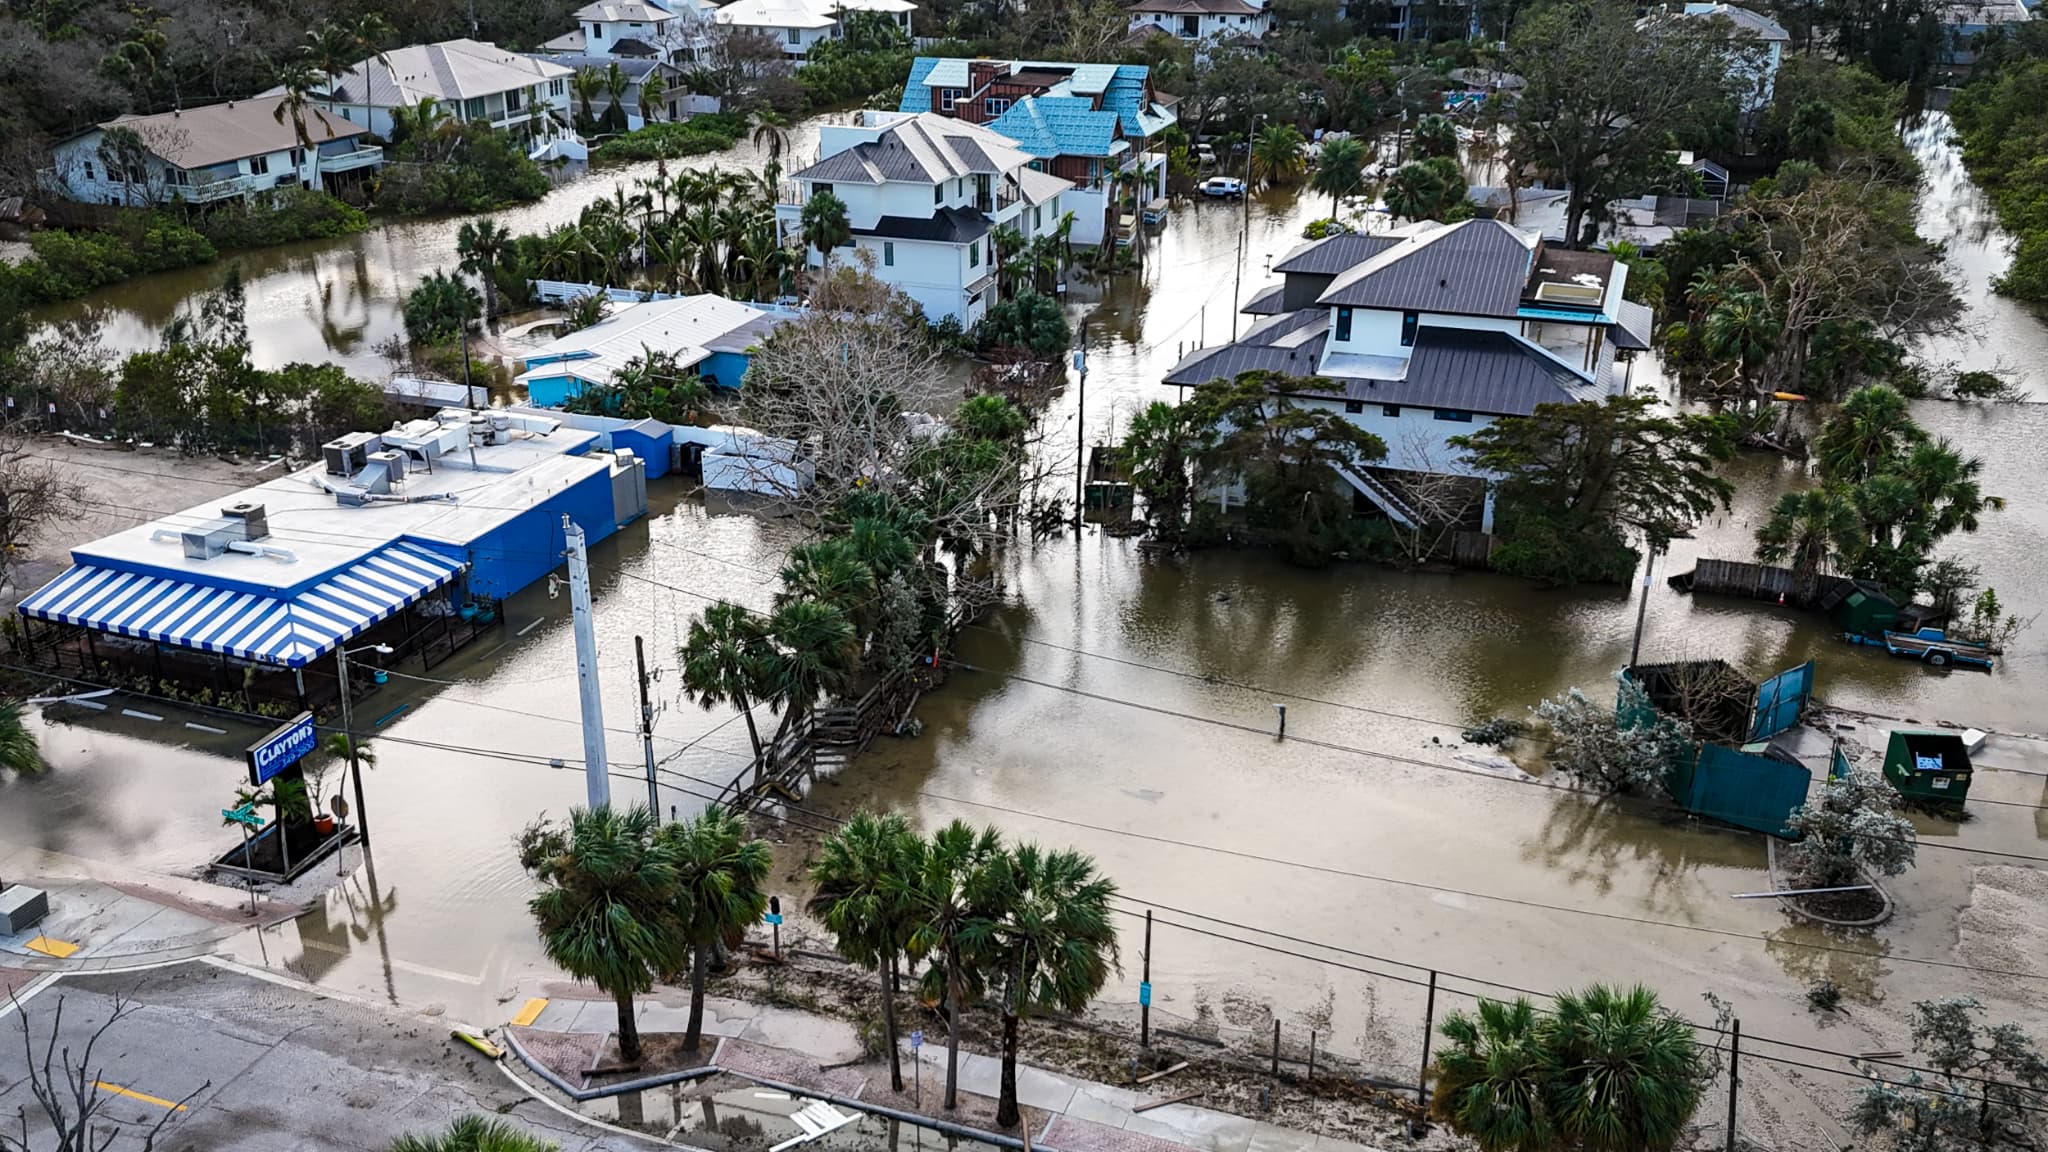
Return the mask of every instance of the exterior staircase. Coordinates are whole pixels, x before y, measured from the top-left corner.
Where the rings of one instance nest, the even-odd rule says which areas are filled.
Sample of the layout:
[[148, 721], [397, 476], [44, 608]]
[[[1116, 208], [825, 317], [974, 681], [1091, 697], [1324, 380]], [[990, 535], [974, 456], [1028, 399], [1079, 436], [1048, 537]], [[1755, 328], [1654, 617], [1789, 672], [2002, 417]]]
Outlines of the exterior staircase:
[[1339, 466], [1336, 470], [1342, 478], [1376, 505], [1396, 523], [1404, 527], [1416, 527], [1421, 521], [1421, 516], [1389, 486], [1373, 475], [1369, 470], [1358, 472]]

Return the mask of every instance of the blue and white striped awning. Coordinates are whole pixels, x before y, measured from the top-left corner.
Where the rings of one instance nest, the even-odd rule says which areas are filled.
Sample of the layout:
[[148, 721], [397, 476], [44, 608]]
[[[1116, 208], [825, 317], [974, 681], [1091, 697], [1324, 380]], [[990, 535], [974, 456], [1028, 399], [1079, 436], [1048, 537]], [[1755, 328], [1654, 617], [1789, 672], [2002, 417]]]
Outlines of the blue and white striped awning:
[[214, 587], [172, 577], [130, 572], [92, 565], [77, 565], [23, 601], [18, 610], [30, 617], [289, 667], [301, 667], [456, 578], [463, 564], [405, 542], [382, 549], [293, 596], [281, 597]]

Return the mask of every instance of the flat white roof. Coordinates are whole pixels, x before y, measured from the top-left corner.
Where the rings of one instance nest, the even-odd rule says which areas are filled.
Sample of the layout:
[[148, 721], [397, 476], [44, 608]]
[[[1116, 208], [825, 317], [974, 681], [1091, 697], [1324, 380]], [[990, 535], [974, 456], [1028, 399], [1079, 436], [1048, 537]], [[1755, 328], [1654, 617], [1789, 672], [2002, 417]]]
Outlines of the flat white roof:
[[[515, 430], [509, 443], [475, 448], [476, 466], [472, 468], [466, 446], [437, 460], [433, 471], [412, 470], [392, 492], [413, 502], [376, 502], [357, 507], [343, 505], [319, 483], [343, 481], [328, 475], [323, 462], [74, 548], [71, 555], [75, 563], [109, 563], [120, 568], [146, 568], [162, 574], [288, 590], [356, 561], [402, 537], [463, 547], [587, 477], [610, 470], [609, 457], [573, 454], [596, 442], [599, 434], [562, 427], [545, 436]], [[187, 559], [178, 539], [152, 540], [158, 530], [181, 532], [218, 518], [222, 507], [238, 503], [263, 505], [270, 534], [263, 542], [291, 551], [291, 560], [229, 552], [209, 559]], [[468, 411], [450, 409], [449, 416], [467, 423]]]
[[634, 304], [595, 325], [555, 338], [524, 357], [529, 367], [516, 378], [521, 382], [567, 375], [596, 383], [607, 383], [618, 369], [649, 350], [674, 355], [678, 367], [689, 367], [707, 358], [727, 336], [775, 316], [768, 312], [709, 293]]

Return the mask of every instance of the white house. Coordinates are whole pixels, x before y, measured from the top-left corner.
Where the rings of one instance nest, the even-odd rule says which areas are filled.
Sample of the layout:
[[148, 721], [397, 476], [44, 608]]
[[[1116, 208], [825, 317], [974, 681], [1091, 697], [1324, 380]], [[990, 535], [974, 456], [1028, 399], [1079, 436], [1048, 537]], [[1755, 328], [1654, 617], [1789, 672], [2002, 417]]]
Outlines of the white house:
[[1470, 481], [1470, 526], [1491, 531], [1493, 496], [1448, 441], [1506, 416], [1528, 415], [1540, 404], [1602, 399], [1623, 391], [1615, 355], [1648, 348], [1649, 312], [1623, 299], [1627, 267], [1604, 253], [1550, 248], [1537, 236], [1488, 219], [1450, 225], [1424, 222], [1384, 234], [1345, 234], [1301, 245], [1273, 266], [1284, 282], [1257, 295], [1244, 310], [1262, 318], [1239, 340], [1189, 354], [1165, 376], [1165, 384], [1196, 385], [1261, 369], [1276, 374], [1274, 389], [1298, 404], [1338, 411], [1387, 443], [1388, 456], [1362, 474], [1342, 476], [1362, 505], [1374, 506], [1398, 523], [1422, 519], [1415, 493], [1424, 477], [1462, 477]]
[[1726, 22], [1728, 38], [1745, 49], [1730, 65], [1731, 73], [1741, 81], [1743, 111], [1753, 113], [1769, 105], [1773, 96], [1775, 77], [1790, 39], [1786, 30], [1773, 19], [1751, 9], [1721, 2], [1687, 2], [1680, 15], [1694, 19], [1720, 19]]
[[[690, 93], [682, 69], [652, 57], [607, 57], [559, 53], [537, 54], [537, 58], [568, 67], [574, 72], [587, 69], [604, 76], [614, 64], [628, 82], [621, 101], [626, 131], [644, 128], [649, 115], [656, 121], [678, 121], [702, 111], [716, 111], [720, 105], [717, 97]], [[589, 107], [593, 118], [603, 118], [614, 100], [608, 90], [601, 90], [593, 96]], [[659, 100], [647, 101], [649, 77], [660, 76]], [[571, 84], [571, 113], [582, 111]]]
[[[1032, 158], [1003, 135], [983, 127], [933, 113], [914, 114], [867, 111], [859, 124], [822, 126], [817, 162], [792, 174], [780, 191], [776, 217], [785, 237], [800, 237], [802, 208], [818, 193], [829, 192], [846, 204], [854, 247], [873, 255], [875, 275], [912, 296], [934, 322], [950, 316], [971, 327], [997, 298], [996, 258], [991, 232], [1007, 224], [1029, 237], [1058, 226], [1061, 195], [1073, 187], [1069, 181], [1032, 169]], [[823, 263], [817, 248], [806, 246], [812, 267]]]
[[1274, 19], [1264, 0], [1142, 0], [1128, 8], [1133, 36], [1153, 30], [1184, 40], [1216, 43], [1240, 39], [1259, 40], [1272, 32]]
[[366, 59], [332, 80], [328, 95], [318, 101], [323, 108], [332, 105], [336, 115], [389, 140], [394, 109], [415, 107], [432, 98], [447, 114], [464, 121], [481, 122], [537, 140], [572, 138], [568, 80], [575, 70], [550, 61], [501, 49], [493, 44], [466, 39], [400, 48]]
[[525, 357], [523, 370], [515, 381], [527, 388], [532, 405], [555, 408], [587, 387], [611, 385], [618, 370], [632, 360], [651, 352], [670, 354], [678, 369], [693, 371], [713, 387], [738, 388], [749, 364], [749, 349], [790, 317], [789, 313], [771, 312], [709, 293], [634, 304], [592, 326], [558, 337]]
[[216, 202], [289, 186], [332, 191], [366, 177], [383, 162], [383, 150], [367, 142], [368, 129], [308, 106], [301, 112], [310, 149], [303, 145], [290, 112], [278, 117], [281, 97], [256, 98], [144, 116], [123, 116], [74, 135], [55, 146], [53, 166], [41, 174], [49, 191], [77, 202], [132, 206], [183, 202], [196, 204]]
[[718, 24], [745, 28], [764, 33], [783, 45], [786, 56], [801, 58], [818, 42], [843, 37], [842, 16], [856, 12], [870, 12], [886, 16], [908, 36], [911, 32], [911, 15], [918, 6], [908, 0], [734, 0], [717, 9], [714, 18]]
[[597, 0], [575, 11], [576, 29], [543, 43], [546, 52], [612, 59], [652, 59], [668, 62], [691, 60], [703, 46], [705, 32], [717, 7], [709, 0]]

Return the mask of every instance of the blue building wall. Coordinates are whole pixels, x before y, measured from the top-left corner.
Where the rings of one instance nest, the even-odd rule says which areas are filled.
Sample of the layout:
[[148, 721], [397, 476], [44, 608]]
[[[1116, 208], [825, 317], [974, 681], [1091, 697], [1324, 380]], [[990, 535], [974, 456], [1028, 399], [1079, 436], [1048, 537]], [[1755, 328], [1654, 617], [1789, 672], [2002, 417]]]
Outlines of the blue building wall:
[[609, 433], [612, 449], [629, 449], [646, 464], [646, 479], [652, 481], [668, 473], [674, 435], [668, 425], [652, 420], [643, 420], [625, 428], [613, 430]]
[[566, 513], [584, 530], [587, 544], [594, 544], [617, 531], [609, 470], [593, 473], [537, 507], [520, 514], [465, 546], [422, 540], [414, 543], [471, 564], [467, 585], [473, 597], [503, 599], [541, 579], [561, 564], [564, 541], [560, 516]]
[[715, 386], [730, 389], [738, 389], [750, 362], [748, 354], [737, 352], [714, 352], [698, 365], [698, 372]]
[[568, 399], [581, 393], [584, 381], [567, 375], [562, 376], [535, 379], [528, 382], [529, 404], [538, 407], [559, 407]]

